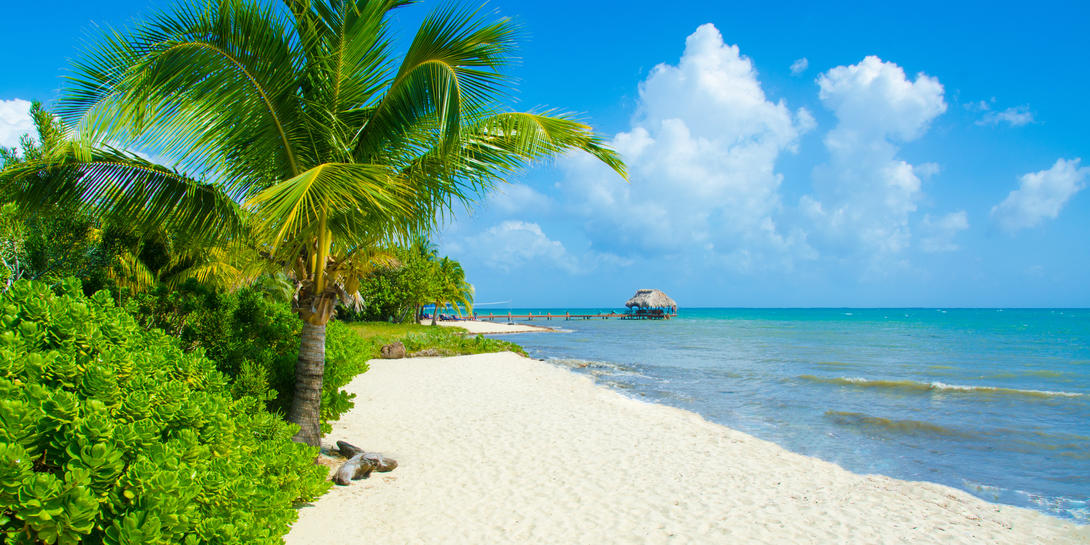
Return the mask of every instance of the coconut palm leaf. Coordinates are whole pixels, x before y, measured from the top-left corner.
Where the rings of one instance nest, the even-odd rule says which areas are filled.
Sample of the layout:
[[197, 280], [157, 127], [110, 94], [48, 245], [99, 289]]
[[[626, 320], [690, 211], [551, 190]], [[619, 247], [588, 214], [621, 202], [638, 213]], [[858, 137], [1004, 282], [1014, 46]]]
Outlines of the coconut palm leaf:
[[498, 70], [509, 63], [510, 47], [515, 37], [515, 26], [505, 19], [492, 23], [485, 22], [480, 13], [464, 11], [449, 7], [437, 10], [423, 22], [401, 64], [360, 138], [354, 154], [357, 161], [366, 161], [379, 154], [391, 144], [411, 145], [419, 125], [425, 123], [437, 131], [440, 142], [448, 148], [458, 141], [465, 115], [491, 106], [507, 87], [506, 78]]
[[627, 177], [625, 166], [619, 154], [605, 145], [600, 136], [596, 135], [589, 126], [578, 121], [568, 114], [556, 112], [535, 113], [521, 112], [507, 112], [490, 116], [480, 120], [467, 130], [467, 144], [471, 157], [468, 163], [483, 170], [498, 164], [512, 169], [523, 165], [528, 161], [535, 161], [558, 155], [572, 149], [577, 149], [593, 155], [623, 177]]
[[288, 30], [287, 21], [267, 7], [238, 0], [222, 0], [209, 5], [183, 4], [171, 13], [158, 15], [126, 34], [109, 34], [83, 60], [77, 61], [68, 92], [63, 97], [60, 115], [96, 142], [122, 141], [133, 147], [159, 150], [191, 171], [213, 172], [233, 195], [243, 195], [267, 175], [289, 177], [300, 172], [301, 150], [309, 139], [307, 128], [294, 122], [300, 115], [298, 62], [299, 52]]
[[125, 288], [131, 293], [139, 293], [145, 291], [154, 284], [156, 280], [155, 276], [133, 253], [124, 252], [114, 256], [106, 271], [108, 277], [120, 287]]
[[0, 189], [32, 210], [62, 203], [83, 203], [91, 206], [105, 217], [125, 221], [130, 227], [146, 230], [168, 227], [181, 231], [199, 232], [212, 239], [238, 233], [242, 227], [239, 207], [214, 185], [196, 181], [172, 169], [151, 162], [133, 154], [111, 148], [87, 149], [69, 143], [38, 159], [14, 165], [0, 173]]
[[159, 279], [169, 286], [178, 286], [191, 278], [203, 284], [227, 291], [233, 291], [253, 283], [261, 276], [275, 273], [278, 268], [245, 243], [237, 240], [222, 245], [210, 247], [192, 246], [177, 252], [172, 261], [169, 273]]
[[379, 166], [344, 163], [324, 163], [266, 189], [250, 198], [244, 205], [253, 212], [257, 222], [274, 234], [270, 242], [276, 246], [287, 240], [294, 240], [318, 227], [328, 228], [329, 211], [350, 211], [352, 215], [371, 216], [383, 215], [394, 218], [410, 213], [413, 209], [404, 202], [396, 180], [391, 178], [388, 169]]

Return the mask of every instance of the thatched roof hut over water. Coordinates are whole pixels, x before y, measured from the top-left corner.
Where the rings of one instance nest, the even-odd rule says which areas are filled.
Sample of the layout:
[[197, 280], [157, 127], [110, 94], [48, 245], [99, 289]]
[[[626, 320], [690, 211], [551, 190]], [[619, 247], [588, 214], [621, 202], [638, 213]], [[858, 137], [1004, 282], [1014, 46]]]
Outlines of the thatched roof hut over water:
[[632, 308], [634, 307], [642, 309], [661, 309], [673, 313], [677, 313], [677, 303], [663, 292], [657, 289], [639, 289], [634, 296], [625, 303], [625, 307]]

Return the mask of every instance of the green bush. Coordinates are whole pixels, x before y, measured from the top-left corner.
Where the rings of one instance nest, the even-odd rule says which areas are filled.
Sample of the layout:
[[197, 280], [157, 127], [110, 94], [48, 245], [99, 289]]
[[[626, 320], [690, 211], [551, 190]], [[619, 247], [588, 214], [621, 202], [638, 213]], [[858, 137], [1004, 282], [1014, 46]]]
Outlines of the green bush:
[[425, 349], [435, 349], [443, 355], [460, 355], [510, 351], [526, 356], [526, 353], [522, 347], [512, 342], [477, 335], [471, 337], [451, 328], [437, 327], [427, 327], [425, 332], [414, 332], [405, 336], [402, 341], [409, 353]]
[[65, 280], [54, 293], [45, 284], [21, 281], [0, 298], [0, 531], [6, 543], [183, 544], [279, 543], [296, 517], [294, 502], [308, 501], [327, 489], [324, 467], [313, 464], [315, 449], [290, 441], [294, 427], [262, 409], [253, 397], [232, 397], [228, 380], [201, 351], [183, 352], [175, 340], [158, 330], [144, 330], [103, 291], [85, 298], [77, 280]]
[[[253, 396], [265, 402], [268, 410], [285, 415], [290, 407], [294, 391], [294, 375], [302, 323], [286, 303], [271, 300], [255, 290], [245, 288], [234, 293], [221, 293], [191, 281], [175, 290], [161, 286], [131, 299], [127, 306], [145, 327], [162, 329], [178, 337], [187, 352], [202, 348], [206, 356], [214, 361], [218, 369], [232, 379], [231, 388], [236, 397]], [[321, 421], [323, 433], [331, 429], [328, 423], [353, 407], [352, 396], [341, 389], [353, 378], [367, 370], [367, 361], [378, 351], [372, 344], [361, 338], [339, 322], [331, 321], [326, 329], [326, 363], [322, 397]]]
[[407, 253], [403, 251], [398, 254], [403, 260], [399, 266], [379, 267], [370, 273], [360, 286], [359, 292], [366, 305], [361, 311], [346, 313], [345, 317], [352, 320], [375, 321], [412, 322], [415, 315], [417, 305], [427, 302], [431, 288], [430, 270], [427, 262], [417, 259], [410, 259]]
[[331, 320], [326, 326], [326, 357], [321, 404], [321, 425], [322, 433], [328, 433], [331, 429], [327, 422], [336, 420], [355, 405], [352, 399], [356, 396], [342, 390], [352, 379], [368, 370], [367, 361], [379, 356], [379, 346], [362, 338], [347, 325], [337, 320]]

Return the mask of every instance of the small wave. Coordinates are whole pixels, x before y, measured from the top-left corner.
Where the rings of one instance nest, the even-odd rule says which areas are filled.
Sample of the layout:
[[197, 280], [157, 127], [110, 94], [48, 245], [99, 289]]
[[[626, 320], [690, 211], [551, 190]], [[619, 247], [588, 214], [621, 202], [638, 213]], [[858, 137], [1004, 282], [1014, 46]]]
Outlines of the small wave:
[[986, 386], [970, 386], [950, 384], [939, 382], [921, 382], [906, 380], [874, 380], [856, 377], [836, 377], [832, 378], [809, 375], [800, 375], [798, 379], [814, 382], [855, 387], [884, 389], [911, 392], [932, 392], [978, 394], [994, 394], [1020, 396], [1038, 398], [1052, 398], [1061, 397], [1072, 398], [1085, 397], [1085, 394], [1061, 391], [1028, 390]]
[[923, 421], [913, 420], [895, 420], [872, 416], [856, 412], [830, 411], [824, 412], [825, 416], [831, 419], [837, 424], [846, 426], [877, 429], [884, 431], [905, 434], [928, 434], [955, 437], [972, 437], [974, 434]]
[[1046, 370], [1034, 370], [1025, 372], [1024, 375], [1031, 376], [1043, 377], [1048, 378], [1059, 378], [1064, 376], [1068, 373], [1062, 371]]
[[[607, 381], [602, 383], [604, 385], [610, 388], [622, 390], [629, 390], [633, 389], [633, 385], [620, 382], [611, 381]], [[646, 393], [641, 393], [641, 395], [646, 395]]]
[[859, 365], [855, 363], [842, 362], [832, 361], [819, 361], [814, 364], [829, 367], [855, 367]]
[[1082, 524], [1090, 523], [1090, 503], [1086, 499], [1061, 496], [1049, 496], [1022, 490], [1003, 488], [963, 479], [961, 487], [980, 497], [994, 501], [1001, 501], [1018, 505], [1032, 505], [1055, 516], [1070, 518]]
[[601, 361], [586, 360], [562, 358], [551, 358], [547, 362], [574, 369], [578, 369], [603, 370], [615, 372], [627, 372], [632, 370], [628, 367], [614, 363]]
[[979, 378], [986, 379], [1005, 379], [1016, 378], [1021, 375], [1014, 373], [1006, 372], [1004, 373], [998, 373], [982, 376]]
[[652, 379], [653, 377], [648, 376], [639, 372], [636, 368], [616, 363], [602, 361], [558, 358], [546, 360], [546, 362], [573, 370], [589, 374], [597, 380], [606, 378], [627, 377], [633, 377], [643, 379]]

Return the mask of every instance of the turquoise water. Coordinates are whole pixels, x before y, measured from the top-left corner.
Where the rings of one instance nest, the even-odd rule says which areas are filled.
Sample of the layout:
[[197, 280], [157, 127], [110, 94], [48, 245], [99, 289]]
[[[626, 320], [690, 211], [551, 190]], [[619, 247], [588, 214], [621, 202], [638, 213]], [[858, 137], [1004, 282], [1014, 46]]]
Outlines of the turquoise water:
[[[987, 500], [1033, 508], [1057, 516], [1090, 524], [1090, 310], [958, 309], [682, 309], [678, 318], [666, 321], [560, 320], [532, 322], [562, 328], [567, 332], [503, 336], [525, 347], [531, 355], [594, 377], [599, 382], [635, 397], [691, 410], [710, 420], [774, 442], [793, 451], [831, 461], [858, 473], [878, 473], [902, 479], [931, 481], [960, 488]], [[557, 309], [530, 309], [536, 314]]]

